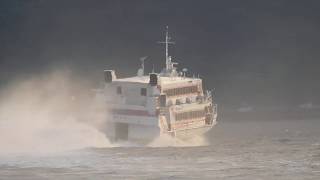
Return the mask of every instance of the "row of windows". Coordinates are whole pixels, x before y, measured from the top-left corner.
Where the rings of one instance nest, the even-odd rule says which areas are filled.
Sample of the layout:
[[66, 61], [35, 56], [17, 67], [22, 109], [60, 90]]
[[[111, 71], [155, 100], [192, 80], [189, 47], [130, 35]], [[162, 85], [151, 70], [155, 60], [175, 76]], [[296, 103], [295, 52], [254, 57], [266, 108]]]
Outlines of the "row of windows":
[[175, 117], [176, 121], [187, 119], [200, 118], [204, 116], [205, 116], [205, 111], [203, 110], [199, 110], [197, 111], [192, 111], [175, 114], [177, 115]]
[[[140, 95], [142, 96], [146, 96], [147, 94], [147, 89], [145, 88], [141, 88], [140, 91]], [[121, 86], [118, 86], [116, 90], [116, 93], [120, 95], [121, 93], [122, 95], [122, 90]]]
[[[164, 93], [168, 96], [175, 96], [179, 95], [195, 93], [198, 92], [198, 87], [196, 86], [188, 86], [190, 87], [176, 88], [172, 89], [164, 90]], [[140, 95], [142, 96], [146, 96], [147, 94], [147, 89], [145, 88], [141, 88], [140, 91]], [[117, 86], [116, 93], [120, 95], [122, 94], [122, 88], [121, 86]]]
[[189, 86], [191, 87], [176, 88], [172, 89], [164, 90], [164, 93], [168, 96], [174, 96], [186, 94], [194, 93], [198, 92], [198, 87], [196, 86]]

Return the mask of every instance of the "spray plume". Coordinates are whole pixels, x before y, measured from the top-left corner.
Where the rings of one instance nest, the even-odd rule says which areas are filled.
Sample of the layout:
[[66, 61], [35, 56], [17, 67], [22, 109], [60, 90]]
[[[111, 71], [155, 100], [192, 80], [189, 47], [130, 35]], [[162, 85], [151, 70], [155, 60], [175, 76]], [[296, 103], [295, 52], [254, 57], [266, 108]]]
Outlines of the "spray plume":
[[102, 114], [97, 118], [93, 117], [95, 109], [105, 109], [104, 105], [95, 103], [88, 95], [88, 87], [84, 88], [85, 83], [71, 77], [70, 73], [66, 71], [57, 71], [48, 74], [35, 77], [25, 80], [15, 81], [1, 91], [0, 96], [0, 153], [36, 153], [57, 152], [82, 148], [87, 147], [107, 147], [111, 145], [103, 133], [99, 132], [95, 126], [99, 126], [105, 119]]

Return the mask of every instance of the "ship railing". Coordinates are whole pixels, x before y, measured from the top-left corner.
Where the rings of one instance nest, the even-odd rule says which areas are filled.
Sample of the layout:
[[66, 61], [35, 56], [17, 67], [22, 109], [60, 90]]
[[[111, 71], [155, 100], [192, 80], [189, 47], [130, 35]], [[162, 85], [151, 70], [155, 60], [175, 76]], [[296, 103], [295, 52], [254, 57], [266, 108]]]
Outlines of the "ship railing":
[[205, 96], [198, 96], [196, 100], [197, 103], [201, 104], [205, 104], [213, 101], [211, 100], [213, 99], [210, 99]]
[[213, 106], [213, 114], [217, 114], [218, 105], [216, 104], [211, 105]]

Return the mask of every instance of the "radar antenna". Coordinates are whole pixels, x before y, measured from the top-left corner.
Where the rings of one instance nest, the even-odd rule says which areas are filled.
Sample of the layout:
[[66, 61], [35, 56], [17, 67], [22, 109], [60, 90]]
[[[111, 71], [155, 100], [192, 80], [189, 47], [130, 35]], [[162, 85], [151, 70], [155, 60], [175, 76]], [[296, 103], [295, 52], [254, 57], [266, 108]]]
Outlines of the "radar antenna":
[[189, 70], [187, 68], [183, 68], [182, 70], [183, 74], [184, 79], [186, 76], [186, 72]]

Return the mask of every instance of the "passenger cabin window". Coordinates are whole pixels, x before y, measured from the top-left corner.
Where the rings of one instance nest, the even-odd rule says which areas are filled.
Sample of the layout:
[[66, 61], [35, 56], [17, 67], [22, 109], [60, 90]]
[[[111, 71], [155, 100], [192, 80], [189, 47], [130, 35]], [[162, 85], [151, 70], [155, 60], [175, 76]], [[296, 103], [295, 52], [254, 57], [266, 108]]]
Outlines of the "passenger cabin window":
[[122, 94], [122, 90], [121, 86], [118, 86], [117, 89], [116, 93], [117, 91], [117, 94]]
[[168, 96], [177, 96], [181, 95], [194, 93], [198, 92], [198, 87], [196, 86], [191, 86], [187, 87], [177, 88], [164, 90], [164, 93]]
[[140, 94], [142, 95], [140, 96], [146, 96], [147, 94], [147, 89], [145, 88], [141, 88]]
[[205, 111], [203, 110], [199, 110], [195, 111], [191, 111], [187, 112], [177, 113], [175, 117], [176, 121], [191, 119], [199, 118], [203, 118], [205, 115]]

